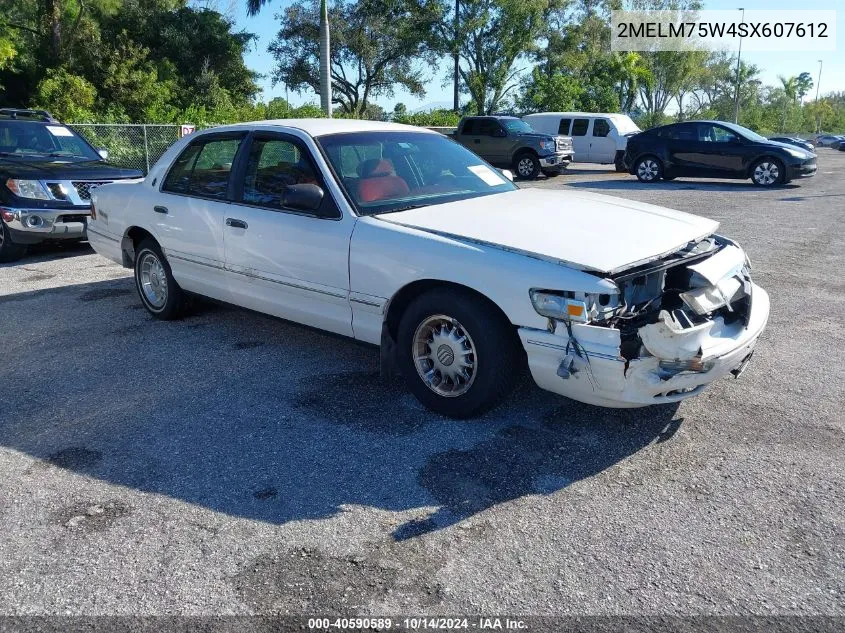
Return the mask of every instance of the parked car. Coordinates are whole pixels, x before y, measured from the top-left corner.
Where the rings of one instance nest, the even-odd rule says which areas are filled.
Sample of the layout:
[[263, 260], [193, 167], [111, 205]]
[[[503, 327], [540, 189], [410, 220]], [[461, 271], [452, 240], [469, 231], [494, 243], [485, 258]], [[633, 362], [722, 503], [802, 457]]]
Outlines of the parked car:
[[512, 168], [519, 177], [529, 179], [537, 178], [541, 172], [550, 177], [558, 175], [572, 161], [572, 140], [565, 136], [537, 133], [531, 126], [513, 116], [474, 116], [462, 118], [452, 138], [468, 148], [491, 164], [501, 167]]
[[743, 370], [769, 317], [769, 295], [750, 280], [749, 261], [738, 244], [716, 233], [718, 223], [699, 216], [587, 192], [520, 189], [468, 149], [431, 130], [371, 121], [305, 119], [244, 123], [195, 133], [171, 146], [141, 184], [100, 186], [95, 192], [89, 234], [92, 245], [101, 254], [132, 269], [142, 305], [157, 319], [174, 319], [183, 314], [188, 293], [200, 294], [380, 346], [383, 369], [398, 368], [415, 397], [436, 413], [461, 418], [479, 414], [504, 398], [526, 362], [538, 386], [583, 402], [610, 407], [634, 407], [678, 401], [695, 395], [716, 379]]
[[0, 110], [0, 262], [10, 262], [21, 258], [29, 245], [50, 241], [77, 241], [85, 239], [91, 192], [100, 185], [118, 180], [143, 178], [141, 171], [110, 166], [104, 162], [104, 150], [97, 151], [83, 138], [42, 110], [7, 109]]
[[841, 141], [845, 140], [845, 136], [837, 135], [820, 135], [815, 138], [815, 145], [818, 147], [829, 147], [833, 148], [838, 147]]
[[769, 137], [769, 140], [796, 146], [809, 151], [814, 151], [815, 147], [813, 143], [799, 137], [789, 137], [778, 136], [774, 137]]
[[629, 141], [624, 160], [627, 169], [642, 182], [653, 183], [661, 179], [670, 180], [680, 176], [691, 177], [750, 179], [759, 186], [770, 186], [785, 183], [797, 178], [814, 176], [817, 169], [815, 153], [790, 145], [769, 140], [742, 126], [720, 121], [691, 121], [657, 127], [632, 137]]
[[626, 115], [614, 113], [552, 112], [526, 115], [522, 118], [540, 132], [564, 134], [572, 137], [575, 162], [607, 164], [614, 164], [617, 171], [625, 171], [622, 161], [629, 138], [642, 130]]

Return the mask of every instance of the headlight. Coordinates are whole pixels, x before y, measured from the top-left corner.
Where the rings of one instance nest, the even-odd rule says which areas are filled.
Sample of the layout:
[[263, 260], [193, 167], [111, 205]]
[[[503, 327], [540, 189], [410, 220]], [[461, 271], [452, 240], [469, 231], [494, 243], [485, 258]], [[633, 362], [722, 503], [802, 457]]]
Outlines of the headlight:
[[619, 296], [614, 294], [579, 293], [568, 291], [563, 291], [531, 289], [529, 293], [535, 311], [542, 316], [557, 320], [587, 323], [608, 318], [614, 315], [619, 309]]
[[544, 150], [554, 151], [556, 146], [555, 141], [553, 140], [543, 140], [539, 142], [540, 148]]
[[23, 198], [49, 200], [50, 196], [42, 184], [36, 180], [30, 180], [8, 179], [5, 185], [17, 196]]

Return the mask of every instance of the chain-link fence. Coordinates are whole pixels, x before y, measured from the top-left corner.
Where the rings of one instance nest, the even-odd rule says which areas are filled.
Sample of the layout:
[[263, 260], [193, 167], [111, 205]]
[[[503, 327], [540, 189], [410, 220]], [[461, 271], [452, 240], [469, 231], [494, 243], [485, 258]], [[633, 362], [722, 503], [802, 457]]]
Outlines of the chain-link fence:
[[174, 142], [180, 137], [181, 126], [170, 124], [71, 124], [71, 128], [86, 139], [96, 148], [102, 148], [108, 150], [108, 161], [113, 164], [129, 168], [139, 169], [145, 174]]

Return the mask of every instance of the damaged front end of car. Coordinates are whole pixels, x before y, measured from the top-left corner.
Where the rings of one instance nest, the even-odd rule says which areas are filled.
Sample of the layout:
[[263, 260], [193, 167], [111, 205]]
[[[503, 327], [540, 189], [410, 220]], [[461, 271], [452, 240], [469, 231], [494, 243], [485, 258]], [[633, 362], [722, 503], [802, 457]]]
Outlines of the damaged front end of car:
[[719, 377], [743, 372], [770, 314], [768, 294], [751, 281], [749, 260], [741, 248], [729, 239], [714, 234], [648, 263], [602, 278], [615, 286], [617, 293], [588, 294], [532, 288], [531, 299], [537, 312], [549, 319], [549, 330], [519, 329], [533, 377], [541, 387], [586, 403], [616, 407], [634, 407], [682, 400], [696, 394]]

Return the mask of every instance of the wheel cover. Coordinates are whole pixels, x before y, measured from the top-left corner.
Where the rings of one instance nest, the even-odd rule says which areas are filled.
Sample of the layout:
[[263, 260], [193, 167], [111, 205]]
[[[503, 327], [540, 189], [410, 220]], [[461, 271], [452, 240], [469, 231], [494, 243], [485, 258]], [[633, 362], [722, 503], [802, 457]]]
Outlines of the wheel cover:
[[641, 179], [650, 181], [655, 179], [659, 172], [659, 167], [655, 161], [651, 159], [647, 159], [640, 162], [637, 169], [637, 172]]
[[534, 173], [535, 168], [534, 166], [534, 162], [530, 157], [526, 157], [519, 160], [517, 165], [517, 169], [518, 173], [522, 176], [529, 176]]
[[448, 397], [456, 397], [465, 394], [473, 384], [476, 374], [477, 356], [473, 340], [469, 334], [457, 320], [444, 314], [429, 316], [418, 326], [414, 334], [411, 353], [418, 374], [427, 387], [439, 396]]
[[159, 309], [163, 308], [167, 301], [168, 291], [166, 274], [162, 264], [157, 255], [147, 250], [142, 256], [138, 264], [139, 274], [139, 282], [146, 301], [155, 309]]
[[775, 162], [765, 161], [757, 165], [754, 172], [754, 179], [756, 183], [764, 185], [770, 185], [774, 183], [779, 179], [780, 175], [779, 167]]

